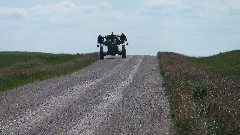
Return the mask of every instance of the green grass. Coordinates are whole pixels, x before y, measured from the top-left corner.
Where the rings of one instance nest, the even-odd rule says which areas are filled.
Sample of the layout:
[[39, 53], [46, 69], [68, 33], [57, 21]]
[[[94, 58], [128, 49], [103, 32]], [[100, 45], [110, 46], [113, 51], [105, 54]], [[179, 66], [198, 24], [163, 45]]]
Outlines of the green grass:
[[223, 53], [209, 57], [196, 58], [192, 58], [191, 60], [194, 64], [198, 65], [203, 68], [217, 74], [240, 80], [240, 50], [236, 50], [234, 51]]
[[0, 52], [0, 69], [4, 67], [7, 67], [12, 65], [16, 63], [23, 62], [30, 60], [39, 55], [41, 53], [37, 53], [23, 52]]
[[187, 134], [206, 135], [213, 134], [224, 135], [228, 134], [235, 135], [240, 134], [240, 80], [239, 82], [240, 70], [239, 62], [240, 50], [223, 53], [209, 57], [197, 58], [184, 56], [176, 53], [164, 52], [159, 52], [158, 55], [161, 73], [164, 77], [164, 85], [166, 88], [170, 107], [170, 111], [177, 133], [183, 135]]
[[47, 79], [72, 73], [81, 69], [88, 66], [98, 60], [98, 53], [84, 54], [77, 54], [73, 55], [69, 54], [52, 54], [48, 53], [30, 52], [0, 52], [0, 92], [4, 91], [30, 83], [41, 80]]

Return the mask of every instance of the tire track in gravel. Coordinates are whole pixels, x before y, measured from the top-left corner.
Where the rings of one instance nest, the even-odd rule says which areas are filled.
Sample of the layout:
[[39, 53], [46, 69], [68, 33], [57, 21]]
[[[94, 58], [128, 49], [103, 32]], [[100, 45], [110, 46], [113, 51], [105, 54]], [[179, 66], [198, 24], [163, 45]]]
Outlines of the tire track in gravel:
[[0, 134], [58, 134], [145, 134], [173, 134], [171, 121], [169, 114], [167, 99], [164, 95], [164, 90], [161, 85], [162, 80], [159, 71], [157, 58], [150, 56], [130, 56], [125, 59], [120, 58], [112, 59], [107, 59], [100, 61], [85, 69], [79, 72], [66, 76], [31, 84], [0, 94]]
[[102, 98], [106, 100], [106, 101], [97, 106], [93, 111], [82, 119], [81, 119], [80, 123], [79, 123], [73, 127], [72, 128], [67, 134], [74, 134], [79, 135], [77, 134], [88, 135], [93, 134], [95, 130], [106, 117], [107, 116], [106, 111], [106, 110], [110, 109], [114, 109], [114, 105], [116, 105], [122, 97], [122, 92], [132, 81], [133, 77], [136, 73], [142, 61], [142, 59], [139, 59], [137, 65], [135, 65], [134, 69], [131, 71], [127, 79], [117, 86], [110, 95], [111, 96], [105, 97]]
[[137, 135], [144, 134], [155, 135], [159, 135], [174, 134], [174, 132], [169, 111], [168, 103], [167, 98], [165, 95], [165, 91], [162, 86], [162, 78], [160, 75], [157, 58], [152, 56], [146, 56], [142, 59], [142, 63], [138, 70], [134, 76], [132, 81], [126, 89], [122, 93], [122, 99], [115, 108], [115, 110], [111, 113], [108, 116], [105, 120], [93, 134], [98, 135], [126, 134], [133, 134]]

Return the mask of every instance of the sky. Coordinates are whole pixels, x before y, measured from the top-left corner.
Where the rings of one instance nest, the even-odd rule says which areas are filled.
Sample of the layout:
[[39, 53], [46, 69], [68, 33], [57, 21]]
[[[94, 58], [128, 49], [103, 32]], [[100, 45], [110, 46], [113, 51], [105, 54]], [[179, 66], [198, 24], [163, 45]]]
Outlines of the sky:
[[162, 51], [174, 52], [184, 54], [190, 56], [207, 56], [216, 54], [223, 52], [240, 49], [240, 0], [25, 0], [20, 2], [19, 0], [0, 0], [0, 51], [26, 51], [37, 52], [60, 53], [81, 53], [98, 52], [97, 43], [97, 39], [98, 35], [107, 35], [113, 33], [119, 35], [123, 33], [127, 36], [129, 45], [126, 47], [128, 55], [151, 55], [156, 56], [157, 52]]

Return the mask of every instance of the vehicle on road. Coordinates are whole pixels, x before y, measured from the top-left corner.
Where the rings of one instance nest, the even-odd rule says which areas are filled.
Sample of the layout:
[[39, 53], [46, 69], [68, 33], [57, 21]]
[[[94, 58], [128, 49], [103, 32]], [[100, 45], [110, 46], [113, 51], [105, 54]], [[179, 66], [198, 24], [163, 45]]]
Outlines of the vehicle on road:
[[[125, 42], [127, 42], [127, 38], [123, 33], [120, 35], [115, 35], [114, 36], [113, 31], [111, 35], [103, 36], [99, 35], [97, 39], [98, 43], [97, 47], [100, 47], [100, 59], [103, 60], [104, 58], [104, 56], [108, 55], [115, 56], [117, 54], [122, 56], [122, 58], [126, 58], [126, 50], [125, 46], [129, 44]], [[103, 46], [107, 46], [108, 51], [106, 52], [103, 51]], [[119, 46], [121, 45], [122, 46], [122, 50], [119, 50]]]

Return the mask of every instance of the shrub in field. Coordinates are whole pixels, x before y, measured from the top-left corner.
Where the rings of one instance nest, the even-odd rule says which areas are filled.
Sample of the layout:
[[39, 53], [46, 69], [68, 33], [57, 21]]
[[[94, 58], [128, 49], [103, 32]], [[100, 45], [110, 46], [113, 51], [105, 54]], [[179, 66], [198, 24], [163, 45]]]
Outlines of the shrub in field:
[[196, 81], [192, 84], [192, 88], [193, 96], [194, 99], [199, 98], [201, 99], [207, 96], [207, 92], [211, 89], [211, 83], [210, 85], [209, 81], [203, 80], [205, 81]]

